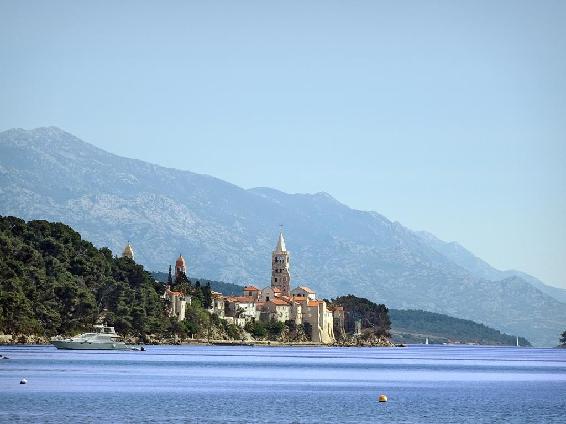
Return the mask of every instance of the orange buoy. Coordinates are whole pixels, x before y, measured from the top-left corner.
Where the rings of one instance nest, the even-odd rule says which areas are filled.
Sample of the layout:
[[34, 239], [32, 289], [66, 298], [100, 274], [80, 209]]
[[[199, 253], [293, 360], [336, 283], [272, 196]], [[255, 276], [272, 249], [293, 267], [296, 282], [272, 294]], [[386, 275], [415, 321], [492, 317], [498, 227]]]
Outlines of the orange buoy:
[[387, 402], [388, 400], [387, 396], [385, 394], [381, 394], [378, 398], [378, 402]]

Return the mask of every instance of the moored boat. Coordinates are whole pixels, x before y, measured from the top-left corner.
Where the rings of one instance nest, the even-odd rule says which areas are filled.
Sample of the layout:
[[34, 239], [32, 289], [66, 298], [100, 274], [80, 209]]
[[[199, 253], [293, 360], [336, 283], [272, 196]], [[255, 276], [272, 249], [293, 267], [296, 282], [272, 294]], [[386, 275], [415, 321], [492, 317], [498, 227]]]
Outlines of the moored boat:
[[94, 332], [87, 332], [71, 338], [53, 337], [50, 342], [58, 349], [73, 350], [131, 350], [137, 348], [139, 349], [139, 346], [131, 345], [126, 344], [119, 335], [115, 332], [114, 327], [110, 327], [105, 325], [93, 325]]

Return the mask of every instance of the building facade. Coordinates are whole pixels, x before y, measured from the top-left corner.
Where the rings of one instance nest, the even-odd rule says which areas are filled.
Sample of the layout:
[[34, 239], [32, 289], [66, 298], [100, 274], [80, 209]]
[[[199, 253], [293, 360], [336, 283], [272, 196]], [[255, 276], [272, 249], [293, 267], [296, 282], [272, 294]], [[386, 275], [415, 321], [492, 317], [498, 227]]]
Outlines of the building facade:
[[178, 291], [171, 291], [170, 286], [166, 285], [165, 292], [162, 297], [166, 302], [168, 315], [171, 317], [176, 317], [179, 322], [185, 320], [186, 314], [186, 305], [191, 303], [191, 296], [184, 295]]

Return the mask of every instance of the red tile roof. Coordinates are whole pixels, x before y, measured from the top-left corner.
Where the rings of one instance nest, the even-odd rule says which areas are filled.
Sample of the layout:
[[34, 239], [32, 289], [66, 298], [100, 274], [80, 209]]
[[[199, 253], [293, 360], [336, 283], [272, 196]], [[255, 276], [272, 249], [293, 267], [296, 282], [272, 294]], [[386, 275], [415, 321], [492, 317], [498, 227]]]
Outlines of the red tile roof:
[[268, 301], [278, 306], [290, 306], [288, 302], [280, 298], [275, 298], [275, 299]]
[[253, 285], [249, 285], [244, 287], [244, 291], [259, 291], [261, 290], [257, 288], [257, 287]]
[[253, 298], [252, 298], [248, 296], [231, 296], [224, 298], [229, 302], [236, 303], [234, 302], [241, 303], [255, 303]]

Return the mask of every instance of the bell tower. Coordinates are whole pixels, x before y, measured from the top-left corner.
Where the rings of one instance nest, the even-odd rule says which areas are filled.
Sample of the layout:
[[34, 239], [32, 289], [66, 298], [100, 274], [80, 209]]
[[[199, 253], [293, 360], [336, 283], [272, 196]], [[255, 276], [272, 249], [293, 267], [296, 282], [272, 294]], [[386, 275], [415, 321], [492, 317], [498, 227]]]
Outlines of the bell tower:
[[181, 274], [182, 273], [186, 275], [187, 273], [186, 261], [185, 260], [181, 253], [176, 261], [175, 268], [175, 273], [176, 279], [179, 279]]
[[276, 248], [272, 253], [272, 270], [271, 287], [280, 289], [283, 296], [290, 296], [290, 276], [289, 267], [290, 269], [289, 253], [286, 248], [283, 233], [281, 230]]

